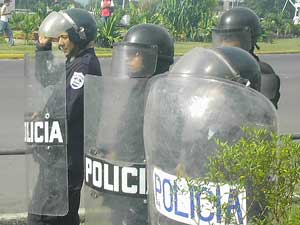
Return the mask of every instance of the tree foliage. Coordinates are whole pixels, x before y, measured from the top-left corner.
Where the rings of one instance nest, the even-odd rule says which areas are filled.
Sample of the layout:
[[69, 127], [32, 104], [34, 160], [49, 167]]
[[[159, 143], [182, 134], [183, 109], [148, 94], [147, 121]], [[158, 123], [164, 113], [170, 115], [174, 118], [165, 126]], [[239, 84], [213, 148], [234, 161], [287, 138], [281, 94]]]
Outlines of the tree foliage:
[[[37, 6], [40, 5], [47, 5], [45, 6], [49, 9], [53, 9], [53, 8], [57, 9], [55, 11], [62, 9], [66, 9], [70, 7], [71, 5], [75, 7], [82, 8], [84, 7], [79, 1], [75, 0], [58, 0], [56, 4], [54, 0], [16, 0], [15, 3], [16, 8], [19, 9], [27, 9], [31, 11], [36, 11]], [[89, 1], [91, 0], [86, 0]]]
[[[251, 9], [255, 11], [260, 18], [262, 18], [269, 14], [277, 14], [281, 13], [285, 3], [285, 1], [281, 0], [246, 0], [242, 5]], [[293, 12], [293, 8], [288, 2], [288, 4], [285, 10], [286, 12], [286, 17], [288, 18], [292, 18], [294, 11]]]
[[[114, 18], [110, 23], [105, 26], [99, 26], [98, 36], [98, 40], [105, 39], [105, 45], [110, 46], [115, 41], [119, 39], [119, 35], [124, 29], [128, 29], [135, 24], [148, 23], [159, 24], [167, 28], [174, 39], [182, 41], [211, 41], [212, 28], [217, 24], [217, 12], [220, 1], [216, 0], [148, 0], [130, 1], [126, 0], [124, 10], [122, 7], [123, 0], [114, 0], [115, 5], [114, 10], [118, 15], [118, 19]], [[295, 25], [291, 22], [294, 15], [294, 9], [290, 3], [287, 4], [286, 9], [282, 12], [285, 2], [281, 0], [245, 0], [240, 6], [248, 7], [255, 11], [261, 19], [261, 23], [263, 30], [260, 41], [265, 41], [272, 42], [273, 38], [288, 38], [300, 36], [300, 25]], [[57, 11], [72, 7], [87, 8], [95, 15], [97, 22], [100, 22], [101, 13], [100, 4], [100, 0], [58, 0], [55, 4], [55, 0], [16, 0], [16, 8], [28, 9], [31, 13], [38, 14], [32, 18], [26, 18], [26, 21], [30, 21], [30, 25], [23, 27], [28, 33], [31, 30], [35, 31], [39, 25], [34, 23], [39, 23], [52, 11]], [[120, 16], [127, 14], [130, 18], [130, 23], [128, 27], [120, 27]], [[12, 23], [14, 28], [19, 26], [18, 18], [13, 18]], [[17, 17], [16, 12], [13, 16]]]
[[167, 27], [176, 39], [183, 40], [199, 40], [207, 35], [202, 31], [210, 28], [209, 26], [213, 25], [211, 22], [214, 15], [214, 10], [217, 4], [217, 0], [204, 0], [200, 1], [196, 0], [163, 0], [160, 5], [159, 14], [162, 15], [163, 24]]
[[125, 10], [125, 14], [131, 15], [130, 16], [130, 26], [143, 23], [150, 23], [159, 24], [160, 22], [160, 16], [158, 11], [159, 3], [158, 1], [141, 0], [138, 4], [131, 2], [130, 2]]
[[245, 136], [239, 140], [236, 144], [232, 145], [222, 140], [218, 140], [218, 150], [216, 154], [210, 158], [210, 162], [208, 166], [209, 172], [209, 179], [217, 183], [225, 183], [237, 186], [240, 191], [246, 190], [247, 194], [247, 201], [248, 215], [251, 215], [252, 210], [257, 212], [252, 217], [256, 217], [257, 221], [265, 221], [258, 224], [288, 224], [288, 216], [293, 204], [293, 198], [300, 181], [300, 144], [292, 140], [291, 136], [281, 136], [264, 129], [244, 128]]
[[241, 5], [247, 7], [253, 10], [261, 19], [261, 23], [263, 30], [262, 36], [261, 37], [261, 41], [265, 41], [272, 42], [273, 38], [286, 38], [286, 37], [290, 38], [299, 35], [299, 29], [297, 25], [294, 25], [292, 19], [293, 19], [295, 10], [293, 6], [288, 2], [284, 10], [283, 9], [285, 5], [286, 1], [284, 0], [247, 0]]
[[112, 47], [114, 43], [121, 41], [122, 38], [118, 25], [120, 23], [121, 17], [122, 16], [121, 12], [116, 12], [106, 21], [108, 22], [103, 23], [98, 20], [98, 25], [97, 23], [98, 29], [97, 28], [98, 31], [96, 41], [96, 43], [100, 45], [102, 47], [110, 48]]

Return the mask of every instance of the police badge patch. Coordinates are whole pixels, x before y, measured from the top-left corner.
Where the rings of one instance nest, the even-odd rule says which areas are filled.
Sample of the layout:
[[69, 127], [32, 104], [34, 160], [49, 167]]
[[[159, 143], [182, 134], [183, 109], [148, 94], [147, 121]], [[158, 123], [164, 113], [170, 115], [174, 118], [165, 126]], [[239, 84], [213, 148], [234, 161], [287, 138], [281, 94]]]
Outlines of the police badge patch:
[[79, 89], [83, 86], [84, 82], [84, 76], [82, 72], [74, 72], [74, 73], [70, 81], [70, 86], [71, 84], [72, 89]]

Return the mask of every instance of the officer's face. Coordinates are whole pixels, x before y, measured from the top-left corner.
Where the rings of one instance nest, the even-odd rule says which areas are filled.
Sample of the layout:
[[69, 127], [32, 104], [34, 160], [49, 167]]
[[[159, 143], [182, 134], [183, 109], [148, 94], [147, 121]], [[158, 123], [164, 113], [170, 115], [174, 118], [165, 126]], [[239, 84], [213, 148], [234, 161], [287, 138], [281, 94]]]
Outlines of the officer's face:
[[133, 73], [136, 73], [141, 71], [143, 67], [143, 57], [141, 55], [137, 54], [136, 55], [129, 59], [128, 60], [127, 62], [130, 69]]
[[74, 56], [75, 52], [75, 45], [69, 38], [69, 36], [67, 32], [65, 32], [60, 35], [58, 45], [59, 43], [59, 48], [63, 51], [65, 56], [69, 58], [70, 57]]
[[221, 46], [234, 47], [241, 47], [241, 45], [240, 41], [234, 40], [235, 41], [227, 40], [223, 40], [221, 44]]

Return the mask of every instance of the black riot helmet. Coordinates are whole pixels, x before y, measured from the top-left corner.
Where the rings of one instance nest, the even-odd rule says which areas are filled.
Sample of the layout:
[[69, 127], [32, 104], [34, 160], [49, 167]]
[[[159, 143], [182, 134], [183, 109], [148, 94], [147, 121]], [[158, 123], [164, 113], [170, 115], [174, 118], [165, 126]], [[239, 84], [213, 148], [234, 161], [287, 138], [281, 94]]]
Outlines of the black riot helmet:
[[74, 8], [70, 9], [64, 10], [57, 12], [51, 12], [43, 21], [39, 29], [39, 34], [47, 37], [58, 38], [62, 32], [66, 32], [68, 33], [70, 40], [80, 48], [84, 48], [92, 41], [96, 39], [97, 31], [96, 21], [92, 15], [87, 11], [83, 9]]
[[167, 30], [161, 26], [153, 24], [139, 24], [131, 27], [125, 35], [123, 40], [124, 42], [135, 43], [150, 45], [156, 45], [158, 50], [158, 58], [157, 63], [156, 70], [154, 74], [158, 74], [163, 73], [169, 70], [170, 65], [172, 65], [174, 61], [173, 56], [174, 58], [174, 43]]
[[195, 48], [190, 51], [179, 59], [176, 63], [172, 68], [170, 72], [171, 75], [195, 76], [210, 77], [224, 79], [234, 81], [250, 87], [260, 92], [261, 80], [261, 74], [259, 65], [256, 60], [252, 57], [250, 53], [240, 48], [234, 47], [220, 47], [211, 49], [207, 48]]
[[216, 28], [213, 29], [213, 43], [214, 47], [221, 46], [233, 46], [240, 47], [248, 51], [253, 50], [258, 39], [261, 33], [261, 28], [260, 21], [258, 17], [255, 12], [248, 8], [242, 7], [235, 7], [223, 13], [218, 24]]

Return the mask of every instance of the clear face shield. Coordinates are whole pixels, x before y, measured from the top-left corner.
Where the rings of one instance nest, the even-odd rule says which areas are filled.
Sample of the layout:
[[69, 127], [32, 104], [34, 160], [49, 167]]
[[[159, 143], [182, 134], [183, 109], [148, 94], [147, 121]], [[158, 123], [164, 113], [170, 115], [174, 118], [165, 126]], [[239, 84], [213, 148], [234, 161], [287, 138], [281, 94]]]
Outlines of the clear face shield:
[[251, 33], [249, 29], [232, 29], [228, 30], [222, 29], [213, 29], [212, 33], [212, 37], [213, 47], [227, 46], [230, 47], [239, 47], [247, 51], [251, 50], [251, 44], [252, 42], [251, 37]]
[[123, 76], [139, 78], [145, 77], [149, 77], [154, 74], [156, 68], [157, 60], [157, 46], [123, 42], [117, 44], [113, 46], [112, 63], [112, 74], [115, 76]]
[[57, 12], [53, 11], [55, 12], [52, 12], [44, 19], [39, 28], [39, 36], [42, 36], [50, 38], [57, 38], [64, 32], [73, 27], [74, 27], [74, 23], [72, 19], [65, 13], [63, 11]]

